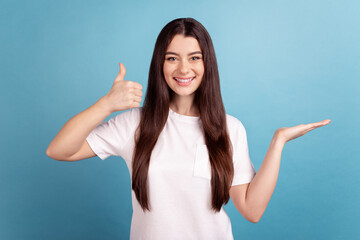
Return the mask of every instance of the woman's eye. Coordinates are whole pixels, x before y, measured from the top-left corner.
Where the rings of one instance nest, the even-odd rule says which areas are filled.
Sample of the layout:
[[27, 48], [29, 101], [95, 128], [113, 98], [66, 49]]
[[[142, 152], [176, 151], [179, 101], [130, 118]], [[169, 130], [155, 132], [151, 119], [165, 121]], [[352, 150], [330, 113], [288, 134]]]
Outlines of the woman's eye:
[[168, 57], [167, 60], [171, 61], [175, 61], [176, 60], [175, 57]]
[[200, 59], [200, 57], [196, 57], [198, 56], [194, 57], [191, 57], [192, 60], [196, 60]]

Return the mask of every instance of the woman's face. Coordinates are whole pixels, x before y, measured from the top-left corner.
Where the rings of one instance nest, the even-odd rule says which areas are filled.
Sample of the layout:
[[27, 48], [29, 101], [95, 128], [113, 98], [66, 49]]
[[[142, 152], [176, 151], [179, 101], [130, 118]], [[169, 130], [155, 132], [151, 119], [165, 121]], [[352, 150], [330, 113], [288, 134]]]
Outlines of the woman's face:
[[163, 67], [164, 76], [166, 81], [168, 85], [174, 92], [176, 94], [180, 96], [194, 96], [195, 92], [198, 88], [202, 80], [204, 72], [204, 65], [202, 53], [200, 46], [198, 42], [195, 38], [191, 37], [185, 37], [180, 34], [175, 35], [168, 47], [165, 54], [165, 59]]

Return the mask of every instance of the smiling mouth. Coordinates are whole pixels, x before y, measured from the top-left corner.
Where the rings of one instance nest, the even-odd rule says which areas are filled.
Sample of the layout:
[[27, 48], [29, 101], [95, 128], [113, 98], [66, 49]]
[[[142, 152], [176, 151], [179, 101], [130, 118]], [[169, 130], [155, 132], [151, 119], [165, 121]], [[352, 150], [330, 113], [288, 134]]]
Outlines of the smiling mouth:
[[174, 77], [175, 80], [182, 83], [187, 83], [193, 80], [195, 77], [187, 78], [178, 78]]

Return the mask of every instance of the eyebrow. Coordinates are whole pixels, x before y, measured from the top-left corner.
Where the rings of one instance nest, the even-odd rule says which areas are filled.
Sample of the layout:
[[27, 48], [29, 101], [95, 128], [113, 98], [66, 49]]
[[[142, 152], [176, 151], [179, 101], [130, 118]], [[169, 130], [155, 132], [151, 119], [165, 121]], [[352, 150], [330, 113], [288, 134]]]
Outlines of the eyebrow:
[[[202, 54], [202, 52], [200, 51], [194, 51], [196, 52], [192, 52], [188, 54], [188, 56], [196, 54]], [[165, 55], [170, 54], [174, 55], [179, 56], [179, 54], [174, 52], [166, 52]]]

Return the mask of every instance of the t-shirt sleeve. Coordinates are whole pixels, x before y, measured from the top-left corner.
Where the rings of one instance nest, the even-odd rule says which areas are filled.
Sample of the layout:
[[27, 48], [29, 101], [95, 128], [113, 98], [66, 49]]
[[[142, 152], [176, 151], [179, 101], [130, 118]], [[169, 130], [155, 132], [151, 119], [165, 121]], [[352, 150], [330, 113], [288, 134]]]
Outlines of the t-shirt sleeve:
[[103, 160], [104, 160], [110, 156], [123, 156], [125, 146], [132, 137], [134, 137], [134, 134], [139, 122], [140, 114], [140, 109], [136, 108], [123, 112], [108, 120], [101, 123], [93, 130], [90, 133], [86, 139], [88, 143], [96, 155]]
[[256, 173], [255, 169], [250, 159], [246, 131], [242, 123], [237, 119], [233, 118], [234, 130], [232, 139], [233, 147], [234, 176], [232, 186], [236, 185], [245, 184], [251, 182]]

